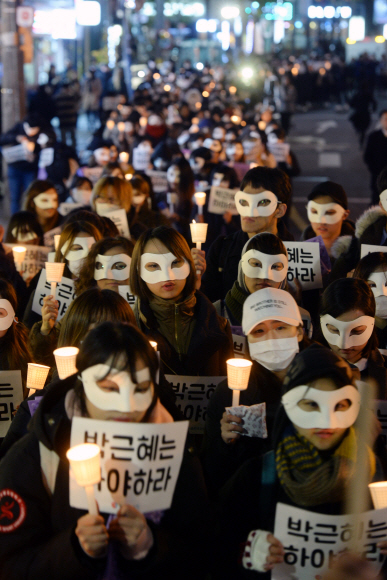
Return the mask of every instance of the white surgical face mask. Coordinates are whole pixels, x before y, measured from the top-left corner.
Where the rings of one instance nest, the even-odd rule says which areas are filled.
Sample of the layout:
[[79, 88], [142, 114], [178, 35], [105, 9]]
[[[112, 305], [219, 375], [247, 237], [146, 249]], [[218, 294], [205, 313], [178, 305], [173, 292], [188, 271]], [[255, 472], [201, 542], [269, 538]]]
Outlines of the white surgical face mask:
[[[98, 254], [95, 263], [94, 278], [96, 281], [106, 279], [112, 279], [122, 281], [129, 278], [129, 271], [131, 260], [131, 258], [125, 254], [121, 254], [110, 256], [106, 256]], [[119, 268], [115, 268], [118, 264]]]
[[[250, 278], [268, 279], [277, 282], [281, 282], [286, 278], [288, 269], [288, 259], [284, 254], [272, 255], [266, 254], [254, 249], [247, 251], [242, 257], [241, 261], [242, 263], [242, 270], [245, 275]], [[282, 264], [283, 268], [279, 270], [273, 269], [273, 266], [278, 263]]]
[[95, 205], [96, 209], [96, 213], [101, 217], [108, 216], [108, 214], [114, 211], [121, 209], [122, 208], [118, 205], [100, 201], [96, 201]]
[[145, 195], [147, 194], [140, 194], [138, 195], [134, 195], [132, 199], [132, 203], [134, 206], [138, 206], [143, 204], [145, 201], [147, 196]]
[[76, 245], [82, 248], [78, 250], [72, 250], [68, 252], [67, 251], [70, 245], [70, 240], [67, 240], [63, 245], [61, 249], [61, 254], [69, 261], [67, 262], [77, 261], [82, 258], [86, 258], [92, 245], [95, 243], [95, 239], [92, 237], [76, 237], [71, 244], [71, 246]]
[[340, 205], [336, 203], [332, 203], [320, 204], [313, 201], [309, 201], [307, 207], [308, 218], [310, 222], [314, 223], [329, 224], [334, 224], [340, 221], [345, 213], [345, 209]]
[[295, 337], [277, 339], [273, 339], [257, 342], [248, 342], [249, 350], [251, 358], [266, 368], [271, 371], [278, 371], [286, 369], [299, 351], [299, 343], [296, 335]]
[[87, 190], [75, 188], [71, 190], [71, 195], [74, 200], [76, 203], [80, 203], [84, 205], [89, 205], [92, 193], [92, 191], [91, 190]]
[[[352, 321], [347, 322], [339, 321], [328, 314], [326, 314], [320, 318], [321, 329], [325, 338], [329, 344], [337, 346], [341, 349], [345, 349], [361, 345], [367, 343], [372, 334], [375, 322], [375, 318], [368, 316], [362, 316]], [[352, 330], [360, 326], [366, 326], [366, 329], [360, 334], [351, 334]], [[334, 333], [327, 329], [327, 325], [333, 326], [339, 331]]]
[[257, 194], [251, 194], [240, 191], [235, 194], [235, 202], [238, 213], [242, 216], [251, 217], [267, 217], [273, 214], [277, 208], [278, 204], [278, 200], [276, 196], [273, 192], [267, 191]]
[[190, 266], [186, 259], [180, 267], [174, 266], [174, 262], [180, 261], [171, 252], [164, 254], [144, 253], [141, 257], [141, 264], [140, 275], [143, 280], [148, 283], [151, 284], [173, 280], [182, 280], [187, 278], [190, 272]]
[[376, 308], [375, 316], [380, 318], [385, 319], [387, 318], [387, 296], [383, 295], [381, 295], [375, 298]]
[[0, 331], [3, 331], [8, 329], [12, 324], [14, 320], [15, 316], [15, 312], [11, 304], [8, 300], [4, 299], [0, 299], [0, 309], [4, 309], [7, 313], [7, 315], [3, 317], [0, 317]]
[[383, 191], [382, 191], [380, 195], [379, 196], [380, 201], [384, 210], [387, 211], [387, 189]]
[[45, 192], [47, 193], [41, 193], [34, 197], [33, 200], [36, 206], [40, 209], [56, 209], [58, 206], [58, 197], [56, 193], [49, 193]]
[[[282, 398], [282, 403], [285, 409], [287, 415], [292, 423], [299, 427], [307, 429], [335, 429], [339, 428], [346, 429], [353, 425], [357, 418], [360, 408], [361, 397], [359, 392], [354, 386], [349, 385], [333, 391], [325, 391], [302, 385], [288, 391]], [[298, 404], [302, 399], [310, 400], [318, 405], [318, 410], [304, 411]], [[349, 400], [351, 403], [350, 407], [344, 411], [335, 410], [338, 403], [343, 400]]]
[[12, 229], [11, 233], [14, 238], [19, 242], [27, 242], [37, 238], [37, 234], [31, 231], [27, 231], [23, 234], [20, 230], [18, 234], [18, 228], [16, 227]]
[[373, 272], [368, 278], [368, 280], [374, 282], [375, 286], [371, 287], [371, 289], [374, 295], [375, 299], [380, 296], [387, 296], [387, 272]]
[[170, 184], [174, 184], [175, 185], [179, 184], [180, 180], [180, 170], [175, 166], [170, 166], [167, 171], [167, 179]]
[[[97, 408], [107, 411], [131, 412], [136, 411], [146, 411], [149, 407], [153, 398], [153, 390], [150, 386], [144, 393], [136, 392], [137, 384], [132, 381], [130, 373], [126, 371], [119, 371], [116, 369], [110, 369], [110, 366], [105, 364], [98, 364], [90, 367], [81, 373], [81, 379], [83, 383], [85, 394], [88, 400]], [[96, 382], [104, 379], [108, 379], [116, 383], [120, 392], [109, 392], [103, 391]], [[150, 373], [149, 368], [145, 368], [135, 373], [138, 385], [145, 381], [150, 381]]]

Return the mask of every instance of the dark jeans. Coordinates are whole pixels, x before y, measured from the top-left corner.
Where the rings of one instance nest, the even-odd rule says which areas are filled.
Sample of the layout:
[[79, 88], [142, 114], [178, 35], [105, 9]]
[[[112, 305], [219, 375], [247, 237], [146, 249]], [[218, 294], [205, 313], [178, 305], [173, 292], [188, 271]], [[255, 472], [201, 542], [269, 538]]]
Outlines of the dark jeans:
[[8, 177], [8, 184], [10, 193], [11, 207], [11, 215], [20, 210], [20, 202], [23, 194], [33, 180], [36, 179], [37, 172], [35, 170], [27, 171], [21, 171], [20, 169], [16, 169], [13, 165], [9, 165], [7, 173]]

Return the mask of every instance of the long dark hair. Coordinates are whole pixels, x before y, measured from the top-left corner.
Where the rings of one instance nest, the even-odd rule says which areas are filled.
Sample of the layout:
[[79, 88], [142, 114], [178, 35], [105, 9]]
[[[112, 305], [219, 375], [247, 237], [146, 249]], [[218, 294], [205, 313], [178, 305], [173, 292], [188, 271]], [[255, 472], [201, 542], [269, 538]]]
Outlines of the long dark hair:
[[383, 267], [387, 272], [387, 254], [383, 252], [372, 252], [361, 259], [357, 265], [353, 275], [354, 278], [358, 278], [367, 281], [370, 275], [375, 272], [378, 268]]

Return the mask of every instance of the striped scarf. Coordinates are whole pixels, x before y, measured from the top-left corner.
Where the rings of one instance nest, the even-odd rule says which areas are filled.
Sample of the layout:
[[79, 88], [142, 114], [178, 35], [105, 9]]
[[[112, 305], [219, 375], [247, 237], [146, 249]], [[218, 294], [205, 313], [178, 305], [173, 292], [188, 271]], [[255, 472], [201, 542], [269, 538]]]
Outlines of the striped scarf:
[[[286, 493], [297, 505], [306, 507], [341, 501], [343, 500], [350, 481], [353, 476], [357, 457], [358, 447], [357, 435], [354, 427], [350, 428], [337, 448], [328, 459], [324, 459], [316, 447], [304, 437], [296, 432], [293, 427], [285, 431], [284, 436], [277, 448], [276, 455], [276, 468], [279, 480]], [[375, 457], [369, 448], [369, 469], [371, 474], [370, 482], [375, 471]]]

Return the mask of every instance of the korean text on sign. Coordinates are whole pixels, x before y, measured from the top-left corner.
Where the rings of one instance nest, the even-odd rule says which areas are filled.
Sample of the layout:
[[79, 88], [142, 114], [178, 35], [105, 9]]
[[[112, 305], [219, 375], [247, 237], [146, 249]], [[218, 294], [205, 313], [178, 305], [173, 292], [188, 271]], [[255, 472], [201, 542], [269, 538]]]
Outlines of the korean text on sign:
[[204, 433], [204, 426], [206, 418], [207, 408], [208, 402], [219, 383], [227, 378], [223, 376], [208, 377], [188, 376], [165, 375], [165, 379], [171, 384], [176, 396], [176, 406], [183, 412], [184, 418], [190, 421], [190, 433], [195, 433], [199, 434]]
[[329, 515], [321, 514], [278, 503], [276, 510], [275, 526], [274, 535], [283, 545], [285, 553], [284, 558], [284, 563], [275, 566], [272, 572], [272, 580], [287, 580], [291, 577], [295, 580], [312, 580], [331, 567], [335, 557], [350, 549], [355, 550], [375, 565], [375, 569], [379, 571], [385, 558], [377, 547], [377, 543], [387, 538], [387, 509], [368, 511], [357, 516], [345, 515]]
[[234, 215], [238, 215], [235, 204], [235, 195], [237, 190], [228, 189], [215, 186], [211, 187], [209, 199], [208, 204], [208, 212], [215, 214], [222, 215], [226, 212], [229, 212]]
[[[170, 507], [183, 455], [188, 426], [188, 421], [158, 424], [144, 423], [123, 423], [112, 421], [102, 421], [79, 417], [75, 417], [72, 422], [71, 439], [71, 447], [83, 443], [95, 443], [101, 448], [101, 483], [95, 486], [95, 495], [101, 513], [116, 513], [121, 505], [130, 504], [143, 513], [166, 509]], [[87, 510], [87, 500], [85, 490], [77, 485], [70, 471], [70, 506]]]
[[21, 375], [21, 370], [16, 370], [14, 371], [0, 371], [0, 438], [5, 437], [6, 434], [13, 419], [13, 413], [23, 400], [23, 393]]
[[130, 305], [132, 309], [134, 309], [136, 298], [134, 294], [132, 294], [131, 290], [129, 285], [119, 285], [118, 288], [119, 293]]
[[[61, 282], [57, 284], [56, 299], [59, 304], [59, 308], [57, 320], [58, 322], [63, 317], [74, 298], [74, 282], [70, 279], [63, 276]], [[51, 294], [51, 285], [46, 280], [46, 271], [44, 268], [41, 272], [36, 290], [32, 306], [33, 311], [41, 315], [41, 309], [43, 305], [43, 298]]]
[[304, 290], [308, 290], [323, 287], [321, 271], [319, 244], [314, 242], [287, 242], [286, 240], [285, 244], [288, 254], [289, 265], [287, 277], [287, 281], [290, 283], [298, 280]]
[[145, 173], [150, 177], [152, 184], [154, 193], [163, 193], [167, 191], [168, 187], [167, 172], [162, 171], [150, 170], [146, 170]]
[[107, 217], [113, 221], [119, 231], [119, 235], [129, 239], [131, 238], [130, 233], [127, 216], [125, 209], [119, 209], [108, 213], [104, 216]]

